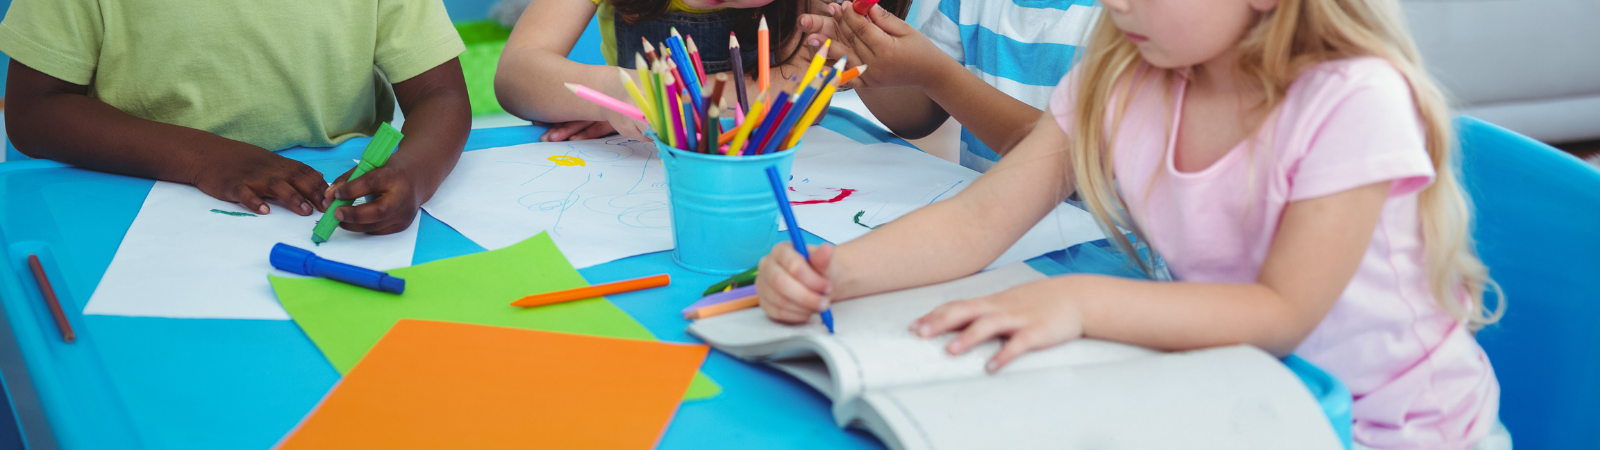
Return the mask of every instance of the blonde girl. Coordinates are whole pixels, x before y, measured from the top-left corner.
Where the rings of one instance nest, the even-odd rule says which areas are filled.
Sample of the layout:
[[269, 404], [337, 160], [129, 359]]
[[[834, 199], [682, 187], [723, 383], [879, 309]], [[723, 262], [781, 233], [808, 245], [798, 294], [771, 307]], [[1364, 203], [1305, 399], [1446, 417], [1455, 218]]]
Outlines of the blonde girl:
[[908, 325], [923, 338], [957, 331], [947, 350], [957, 355], [990, 338], [1006, 340], [987, 365], [994, 372], [1022, 354], [1083, 337], [1095, 337], [1172, 351], [1247, 343], [1281, 356], [1295, 353], [1340, 376], [1355, 395], [1353, 437], [1359, 446], [1378, 448], [1471, 448], [1492, 433], [1509, 447], [1509, 436], [1497, 425], [1498, 385], [1489, 361], [1470, 333], [1501, 315], [1484, 307], [1483, 289], [1492, 284], [1469, 239], [1471, 208], [1458, 183], [1445, 101], [1421, 64], [1394, 0], [1101, 0], [1105, 7], [1081, 62], [1063, 79], [1033, 131], [989, 172], [952, 199], [930, 205], [843, 246], [818, 248], [808, 261], [782, 244], [763, 260], [757, 284], [766, 315], [779, 322], [802, 323], [834, 301], [959, 278], [984, 268], [1067, 196], [1077, 191], [1107, 231], [1118, 225], [1136, 232], [1164, 257], [1178, 282], [1160, 283], [1087, 275], [1061, 276], [1016, 287], [994, 295], [946, 304]]

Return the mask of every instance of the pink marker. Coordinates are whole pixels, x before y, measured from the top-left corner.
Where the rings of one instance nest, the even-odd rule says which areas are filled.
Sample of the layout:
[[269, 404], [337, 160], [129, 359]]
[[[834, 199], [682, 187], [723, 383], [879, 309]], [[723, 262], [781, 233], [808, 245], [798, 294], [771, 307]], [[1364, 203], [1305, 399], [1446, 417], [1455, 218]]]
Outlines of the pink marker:
[[604, 94], [586, 86], [569, 83], [564, 83], [565, 87], [572, 91], [575, 95], [593, 102], [599, 105], [640, 121], [644, 123], [645, 119], [643, 113], [635, 106]]

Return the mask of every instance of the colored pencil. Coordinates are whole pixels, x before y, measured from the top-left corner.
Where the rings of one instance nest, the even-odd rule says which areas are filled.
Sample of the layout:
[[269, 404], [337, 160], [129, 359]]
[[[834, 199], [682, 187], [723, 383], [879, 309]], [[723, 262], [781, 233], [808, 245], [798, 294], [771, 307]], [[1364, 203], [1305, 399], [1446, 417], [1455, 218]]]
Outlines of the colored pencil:
[[689, 320], [698, 320], [759, 306], [759, 296], [750, 296], [743, 298], [709, 306], [695, 310], [685, 315], [685, 318]]
[[814, 96], [822, 89], [823, 79], [814, 79], [802, 92], [785, 114], [783, 120], [770, 133], [768, 137], [764, 138], [764, 142], [758, 154], [764, 154], [771, 153], [777, 150], [781, 144], [785, 142], [789, 132], [808, 109]]
[[[735, 111], [745, 111], [749, 110], [749, 104], [747, 96], [745, 78], [742, 60], [742, 52], [735, 33], [730, 32], [729, 48], [734, 80], [734, 86], [738, 100], [738, 109]], [[742, 117], [742, 113], [736, 115], [736, 117]]]
[[593, 298], [670, 285], [670, 277], [667, 273], [653, 276], [620, 281], [585, 287], [532, 295], [527, 296], [511, 303], [511, 306], [524, 307], [540, 306], [571, 301]]
[[724, 88], [727, 83], [727, 79], [728, 77], [726, 73], [718, 73], [712, 79], [712, 87], [710, 95], [708, 98], [708, 104], [714, 104], [720, 102], [722, 98]]
[[641, 120], [647, 123], [650, 123], [649, 117], [652, 115], [649, 108], [650, 106], [646, 101], [639, 89], [634, 84], [632, 78], [628, 73], [627, 69], [618, 68], [620, 79], [626, 90], [642, 113]]
[[695, 76], [693, 67], [681, 36], [673, 26], [667, 43], [672, 52], [672, 62], [676, 64], [682, 86], [689, 94], [697, 112], [704, 106], [699, 98], [703, 95], [700, 91], [701, 81]]
[[718, 146], [712, 144], [716, 141], [715, 136], [717, 136], [716, 126], [720, 119], [719, 107], [708, 104], [706, 114], [706, 120], [704, 120], [704, 127], [699, 142], [699, 153], [709, 153]]
[[49, 281], [38, 257], [33, 254], [29, 254], [28, 263], [41, 292], [43, 299], [52, 315], [64, 342], [71, 343], [75, 341], [75, 334], [66, 316], [52, 285]]
[[[735, 112], [736, 116], [735, 118], [736, 122], [736, 126], [743, 124], [745, 113], [744, 115], [745, 108], [741, 106], [736, 104], [735, 107]], [[742, 91], [742, 85], [741, 88]]]
[[757, 31], [758, 49], [758, 90], [762, 92], [767, 91], [770, 85], [770, 53], [769, 30], [764, 15], [760, 19], [759, 27]]
[[740, 126], [736, 135], [730, 143], [727, 153], [730, 156], [741, 153], [741, 149], [752, 131], [762, 119], [762, 114], [764, 111], [764, 106], [762, 96], [758, 95], [745, 119], [744, 124]]
[[578, 85], [571, 83], [563, 83], [567, 88], [578, 96], [585, 99], [629, 117], [637, 119], [641, 121], [645, 121], [643, 113], [639, 108], [601, 93], [586, 86]]
[[692, 35], [686, 36], [688, 53], [698, 80], [704, 83], [706, 78], [700, 54]]
[[657, 60], [657, 54], [653, 45], [649, 42], [647, 38], [641, 37], [645, 55], [649, 61], [653, 62]]
[[801, 86], [808, 85], [814, 77], [818, 75], [825, 63], [831, 43], [831, 39], [825, 41], [814, 56], [805, 73], [799, 80]]
[[831, 97], [835, 91], [840, 78], [835, 76], [846, 63], [847, 57], [842, 57], [834, 66], [832, 71], [825, 79], [825, 85], [805, 108], [799, 120], [785, 137], [782, 145], [777, 147], [776, 150], [783, 150], [791, 148], [796, 145], [804, 133], [814, 122], [816, 118], [826, 108]]
[[662, 67], [658, 64], [654, 64], [651, 70], [652, 88], [654, 96], [654, 101], [657, 106], [655, 111], [657, 124], [655, 128], [658, 138], [668, 142], [670, 147], [672, 140], [672, 134], [669, 130], [670, 120], [670, 114], [667, 109], [666, 94], [666, 89], [662, 75]]
[[847, 83], [855, 78], [859, 76], [867, 70], [867, 65], [863, 64], [847, 71], [839, 76], [840, 80], [839, 84], [841, 85]]
[[676, 85], [673, 75], [667, 71], [662, 74], [663, 80], [663, 88], [666, 93], [666, 102], [664, 106], [670, 118], [668, 125], [669, 130], [663, 130], [662, 134], [667, 134], [670, 139], [669, 143], [671, 147], [683, 149], [682, 145], [687, 142], [683, 134], [681, 111], [678, 100]]
[[[777, 165], [766, 167], [766, 172], [781, 213], [787, 227], [793, 247], [803, 258], [809, 261], [809, 254], [805, 246], [804, 240], [784, 189], [784, 184], [779, 174]], [[830, 333], [834, 333], [833, 319], [830, 308], [821, 311], [822, 321]]]
[[761, 123], [750, 136], [748, 152], [741, 150], [741, 154], [757, 155], [765, 140], [773, 128], [790, 106], [789, 93], [781, 91], [776, 98], [772, 101], [769, 112], [765, 116]]
[[709, 296], [733, 288], [738, 288], [752, 285], [759, 274], [759, 267], [752, 267], [752, 268], [738, 274], [733, 275], [726, 279], [710, 286], [703, 292], [702, 296]]

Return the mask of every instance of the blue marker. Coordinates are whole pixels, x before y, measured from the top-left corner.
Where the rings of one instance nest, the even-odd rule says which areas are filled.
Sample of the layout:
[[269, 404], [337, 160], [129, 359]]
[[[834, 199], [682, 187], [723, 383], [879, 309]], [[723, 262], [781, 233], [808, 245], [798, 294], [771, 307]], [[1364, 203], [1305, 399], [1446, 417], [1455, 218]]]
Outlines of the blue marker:
[[277, 243], [273, 248], [269, 258], [273, 267], [300, 275], [322, 277], [369, 289], [399, 294], [403, 293], [405, 286], [405, 280], [382, 272], [324, 259], [307, 250], [281, 243]]
[[[776, 166], [770, 166], [765, 169], [779, 205], [781, 213], [785, 221], [793, 245], [797, 252], [809, 261], [809, 255], [804, 243], [802, 235], [797, 223], [783, 187], [784, 186]], [[820, 312], [821, 320], [831, 334], [834, 333], [833, 317], [830, 308]]]

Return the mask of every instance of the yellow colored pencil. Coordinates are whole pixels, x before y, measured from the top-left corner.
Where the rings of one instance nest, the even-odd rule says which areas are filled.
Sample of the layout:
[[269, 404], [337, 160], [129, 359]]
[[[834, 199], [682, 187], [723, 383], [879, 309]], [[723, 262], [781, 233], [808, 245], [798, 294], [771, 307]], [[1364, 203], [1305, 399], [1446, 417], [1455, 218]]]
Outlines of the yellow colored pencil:
[[632, 78], [626, 69], [618, 68], [621, 81], [629, 95], [640, 109], [646, 119], [647, 124], [652, 116], [650, 106], [645, 100], [638, 88], [634, 84]]
[[799, 87], [795, 90], [797, 92], [810, 83], [812, 79], [818, 75], [825, 63], [831, 43], [831, 38], [822, 45], [813, 59], [803, 77], [799, 79]]
[[765, 93], [758, 94], [758, 98], [752, 103], [751, 110], [747, 115], [744, 124], [739, 127], [738, 132], [730, 143], [727, 155], [731, 156], [740, 153], [740, 149], [748, 138], [751, 132], [762, 119], [765, 107], [764, 102]]

